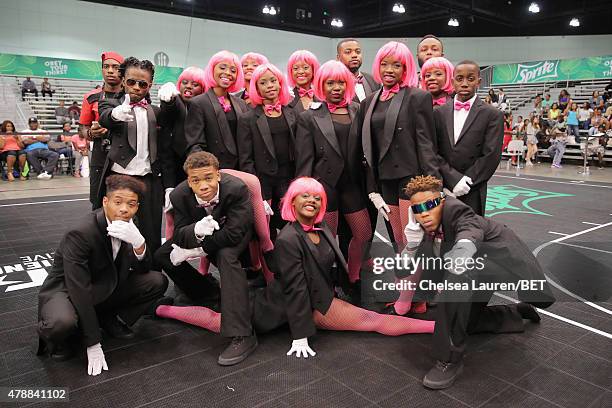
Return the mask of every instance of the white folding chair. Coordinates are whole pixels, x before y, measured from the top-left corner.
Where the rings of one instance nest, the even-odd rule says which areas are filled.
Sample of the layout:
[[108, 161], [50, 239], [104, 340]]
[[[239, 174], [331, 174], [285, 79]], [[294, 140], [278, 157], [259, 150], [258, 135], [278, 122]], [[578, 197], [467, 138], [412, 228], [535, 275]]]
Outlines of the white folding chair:
[[523, 156], [524, 150], [524, 144], [523, 140], [513, 140], [509, 142], [507, 147], [507, 151], [509, 158], [507, 164], [507, 170], [510, 170], [510, 165], [513, 157], [517, 157], [516, 170], [516, 176], [519, 176], [520, 172], [520, 163]]

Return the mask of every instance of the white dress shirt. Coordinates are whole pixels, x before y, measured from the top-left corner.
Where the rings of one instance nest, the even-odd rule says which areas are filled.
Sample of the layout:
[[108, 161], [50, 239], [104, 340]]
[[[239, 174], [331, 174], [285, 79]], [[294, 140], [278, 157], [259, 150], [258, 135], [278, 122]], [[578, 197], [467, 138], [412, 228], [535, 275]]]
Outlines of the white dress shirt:
[[[454, 103], [453, 103], [454, 121], [454, 140], [456, 144], [458, 140], [470, 111], [472, 109], [477, 95], [475, 95], [467, 102], [470, 102], [470, 109], [468, 110], [463, 109], [459, 110], [454, 110]], [[455, 102], [459, 102], [456, 95], [453, 102]]]
[[148, 122], [147, 111], [145, 108], [138, 106], [133, 107], [136, 124], [137, 141], [136, 152], [136, 156], [129, 162], [125, 168], [116, 163], [112, 165], [111, 170], [117, 173], [130, 175], [141, 176], [151, 173], [151, 169], [148, 142]]
[[[110, 236], [109, 237], [111, 241], [113, 262], [114, 261], [115, 261], [121, 246], [122, 242], [120, 239]], [[145, 255], [146, 251], [146, 243], [145, 245], [145, 249], [141, 255], [137, 254], [133, 248], [134, 252], [134, 253], [137, 258], [139, 261], [143, 259]], [[107, 225], [111, 225], [111, 221], [107, 218], [106, 217]]]
[[[194, 195], [198, 204], [199, 205], [203, 205], [208, 203], [208, 202], [201, 199], [194, 193]], [[213, 210], [216, 205], [212, 205], [212, 206], [204, 208], [207, 213], [207, 215], [211, 215]], [[218, 202], [219, 198], [219, 194], [220, 186], [219, 184], [215, 197], [209, 201], [217, 200]]]

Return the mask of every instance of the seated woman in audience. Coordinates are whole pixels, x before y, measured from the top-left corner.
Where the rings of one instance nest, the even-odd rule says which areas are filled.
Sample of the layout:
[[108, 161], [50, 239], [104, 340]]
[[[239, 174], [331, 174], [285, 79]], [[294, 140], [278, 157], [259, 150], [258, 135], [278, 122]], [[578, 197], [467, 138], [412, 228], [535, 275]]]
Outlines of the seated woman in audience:
[[548, 115], [549, 123], [551, 127], [554, 126], [559, 116], [562, 112], [559, 108], [559, 104], [555, 102], [556, 103], [553, 103], [549, 111], [548, 110]]
[[581, 129], [588, 130], [590, 125], [590, 120], [593, 113], [593, 108], [592, 110], [588, 102], [585, 102], [583, 106], [578, 109], [578, 114], [579, 128]]
[[[20, 136], [15, 134], [15, 127], [12, 121], [8, 120], [5, 120], [0, 127], [0, 161], [6, 162], [7, 170], [7, 180], [11, 182], [15, 179], [13, 172], [16, 161], [18, 160], [20, 172], [22, 172], [26, 163], [26, 155], [24, 144]], [[20, 180], [26, 180], [26, 177], [20, 175]]]
[[[432, 94], [433, 102], [433, 107], [445, 104], [450, 99], [453, 92], [453, 87], [452, 82], [454, 67], [445, 57], [433, 57], [426, 61], [422, 67], [420, 75], [421, 83], [421, 89], [426, 90]], [[491, 102], [494, 100], [491, 96]]]
[[[88, 158], [87, 163], [87, 168], [89, 165], [90, 159], [90, 155], [89, 142], [84, 136], [82, 132], [78, 132], [78, 133], [72, 136], [71, 140], [73, 152], [75, 159], [75, 168], [74, 177], [82, 177], [81, 171], [82, 173], [83, 169], [81, 167], [83, 163], [83, 158], [86, 157]], [[89, 171], [88, 167], [85, 171], [89, 175]]]
[[571, 101], [570, 96], [567, 90], [563, 89], [560, 93], [558, 99], [558, 105], [561, 110], [561, 111], [565, 111], [570, 102]]
[[309, 108], [311, 103], [316, 100], [314, 96], [314, 90], [312, 87], [312, 82], [316, 73], [320, 65], [315, 55], [309, 51], [305, 50], [297, 50], [289, 58], [287, 66], [287, 81], [293, 88], [294, 99], [288, 105], [294, 109], [297, 115]]
[[609, 122], [602, 114], [602, 112], [600, 108], [595, 108], [592, 116], [590, 124], [591, 126], [589, 129], [589, 135], [593, 135], [597, 132], [599, 127], [603, 124], [604, 125], [606, 130], [609, 128]]
[[490, 88], [488, 92], [488, 96], [490, 97], [491, 103], [493, 106], [497, 106], [498, 104], [498, 97], [493, 88]]
[[59, 155], [64, 155], [64, 157], [69, 159], [73, 157], [72, 150], [72, 140], [71, 123], [67, 122], [63, 124], [62, 133], [58, 135], [51, 137], [48, 143], [49, 150], [55, 151]]
[[525, 120], [526, 126], [525, 126], [527, 150], [526, 159], [526, 166], [533, 166], [532, 160], [534, 159], [537, 152], [537, 145], [538, 141], [536, 135], [539, 129], [539, 119], [537, 116], [531, 121], [528, 119]]
[[595, 91], [593, 91], [592, 95], [589, 99], [589, 104], [592, 109], [594, 109], [597, 107], [601, 107], [603, 104], [603, 99], [602, 97], [596, 89]]

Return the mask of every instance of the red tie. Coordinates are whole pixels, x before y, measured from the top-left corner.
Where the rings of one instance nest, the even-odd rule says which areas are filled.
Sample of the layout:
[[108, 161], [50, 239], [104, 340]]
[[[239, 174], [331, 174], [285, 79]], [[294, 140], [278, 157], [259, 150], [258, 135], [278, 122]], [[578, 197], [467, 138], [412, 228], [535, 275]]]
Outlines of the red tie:
[[383, 100], [387, 100], [389, 98], [390, 94], [396, 94], [399, 92], [400, 88], [399, 84], [397, 82], [393, 87], [389, 89], [383, 88], [382, 93], [381, 99]]
[[280, 102], [276, 102], [275, 104], [270, 104], [264, 105], [264, 110], [266, 114], [270, 114], [275, 111], [279, 113], [281, 113], [282, 106]]
[[333, 113], [338, 109], [341, 108], [345, 108], [347, 105], [348, 104], [344, 101], [339, 104], [335, 104], [327, 102], [327, 106], [330, 112]]
[[314, 90], [311, 88], [307, 90], [302, 88], [299, 88], [298, 91], [300, 98], [306, 96], [306, 95], [311, 98], [313, 98], [314, 94]]
[[464, 109], [467, 111], [469, 111], [471, 106], [471, 104], [469, 101], [465, 102], [455, 101], [454, 104], [454, 109], [458, 111]]
[[137, 102], [134, 102], [130, 103], [131, 108], [138, 107], [146, 108], [146, 107], [148, 104], [147, 100], [144, 98]]
[[440, 106], [445, 104], [447, 99], [446, 96], [445, 96], [433, 100], [433, 106]]
[[219, 103], [220, 103], [224, 112], [226, 112], [230, 111], [232, 107], [231, 106], [230, 102], [226, 101], [225, 97], [221, 96], [219, 96], [218, 99]]

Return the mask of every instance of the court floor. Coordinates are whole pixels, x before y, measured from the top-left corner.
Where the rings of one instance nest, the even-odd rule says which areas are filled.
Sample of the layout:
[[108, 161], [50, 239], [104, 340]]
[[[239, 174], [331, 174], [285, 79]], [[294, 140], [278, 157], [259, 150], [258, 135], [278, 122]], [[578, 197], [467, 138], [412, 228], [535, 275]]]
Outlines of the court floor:
[[[463, 374], [452, 388], [442, 391], [428, 391], [421, 384], [422, 377], [434, 362], [429, 356], [430, 334], [387, 337], [376, 334], [320, 331], [310, 343], [318, 355], [306, 360], [286, 356], [292, 339], [285, 328], [259, 337], [260, 347], [245, 362], [233, 367], [219, 367], [215, 361], [227, 342], [211, 332], [175, 321], [142, 319], [136, 325], [136, 338], [129, 341], [107, 340], [103, 343], [110, 371], [96, 377], [87, 376], [85, 354], [60, 364], [34, 355], [37, 291], [52, 261], [52, 254], [63, 233], [91, 208], [84, 195], [16, 199], [0, 201], [0, 387], [69, 387], [70, 402], [59, 406], [90, 407], [498, 407], [612, 407], [612, 203], [612, 183], [556, 179], [530, 175], [495, 174], [489, 186], [487, 215], [510, 226], [528, 244], [543, 265], [559, 301], [543, 312], [541, 324], [528, 324], [524, 334], [480, 335], [471, 336]], [[511, 302], [515, 294], [503, 292], [494, 297], [497, 302]], [[385, 242], [387, 236], [383, 228], [378, 228], [376, 241]], [[46, 404], [22, 403], [1, 406], [42, 406]]]

